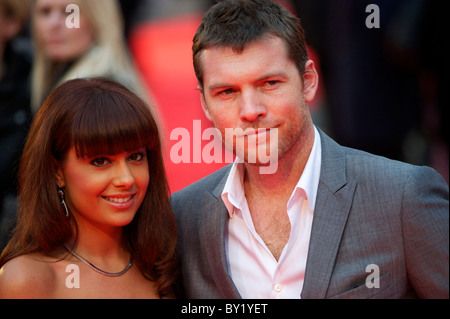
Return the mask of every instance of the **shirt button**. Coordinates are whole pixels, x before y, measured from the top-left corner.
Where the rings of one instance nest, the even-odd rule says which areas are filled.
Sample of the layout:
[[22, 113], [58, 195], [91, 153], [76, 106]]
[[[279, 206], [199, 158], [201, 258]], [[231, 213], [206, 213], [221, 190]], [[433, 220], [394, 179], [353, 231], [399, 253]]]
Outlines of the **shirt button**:
[[277, 292], [281, 292], [283, 288], [282, 284], [277, 283], [274, 287], [274, 290]]

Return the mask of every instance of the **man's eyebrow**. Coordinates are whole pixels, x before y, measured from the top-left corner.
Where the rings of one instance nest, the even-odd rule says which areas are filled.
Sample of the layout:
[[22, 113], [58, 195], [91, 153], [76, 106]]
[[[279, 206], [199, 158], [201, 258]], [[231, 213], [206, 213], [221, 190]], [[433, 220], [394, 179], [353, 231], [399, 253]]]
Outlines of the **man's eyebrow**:
[[[280, 72], [272, 72], [264, 74], [258, 78], [253, 82], [257, 83], [263, 81], [270, 78], [279, 78], [286, 79], [288, 78], [288, 74], [286, 72], [282, 71]], [[222, 82], [224, 83], [218, 83], [208, 86], [208, 90], [211, 92], [221, 88], [233, 87], [234, 85], [230, 83]]]
[[272, 78], [279, 78], [286, 79], [289, 77], [287, 73], [283, 71], [279, 72], [273, 72], [267, 73], [263, 75], [256, 80], [256, 82], [260, 82], [267, 79]]
[[218, 89], [227, 87], [231, 87], [233, 86], [232, 84], [222, 83], [218, 83], [216, 84], [215, 84], [208, 86], [208, 91], [214, 91]]

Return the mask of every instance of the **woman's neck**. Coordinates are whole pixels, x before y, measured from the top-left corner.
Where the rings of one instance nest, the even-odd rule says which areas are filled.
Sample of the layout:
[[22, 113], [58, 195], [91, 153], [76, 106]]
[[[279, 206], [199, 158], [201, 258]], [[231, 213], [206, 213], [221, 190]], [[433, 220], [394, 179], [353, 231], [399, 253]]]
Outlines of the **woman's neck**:
[[102, 269], [106, 266], [105, 270], [110, 269], [120, 269], [121, 265], [129, 262], [130, 254], [124, 244], [122, 227], [116, 227], [100, 228], [94, 225], [87, 223], [78, 223], [78, 232], [76, 242], [74, 238], [71, 242], [67, 243], [77, 254]]

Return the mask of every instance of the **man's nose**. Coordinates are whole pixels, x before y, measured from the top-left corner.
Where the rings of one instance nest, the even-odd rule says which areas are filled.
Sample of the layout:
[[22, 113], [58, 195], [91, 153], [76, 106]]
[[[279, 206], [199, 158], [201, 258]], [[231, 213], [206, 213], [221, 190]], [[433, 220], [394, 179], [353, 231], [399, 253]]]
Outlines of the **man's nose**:
[[255, 89], [250, 89], [241, 91], [240, 112], [240, 117], [243, 122], [253, 122], [259, 119], [265, 118], [267, 114], [267, 110], [263, 102], [259, 92]]

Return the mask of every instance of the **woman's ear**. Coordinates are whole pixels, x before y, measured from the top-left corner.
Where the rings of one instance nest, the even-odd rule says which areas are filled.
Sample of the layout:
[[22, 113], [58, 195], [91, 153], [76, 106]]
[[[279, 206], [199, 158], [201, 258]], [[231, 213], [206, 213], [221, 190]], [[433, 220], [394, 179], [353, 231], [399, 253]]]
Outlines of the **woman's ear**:
[[314, 62], [312, 60], [308, 60], [305, 65], [305, 69], [303, 77], [303, 92], [304, 98], [307, 103], [312, 102], [314, 98], [318, 88], [319, 79], [318, 74], [315, 68]]
[[64, 175], [62, 167], [60, 163], [54, 159], [52, 160], [54, 161], [55, 175], [56, 183], [59, 188], [64, 188], [65, 186], [65, 182]]

